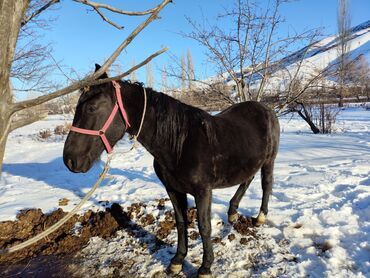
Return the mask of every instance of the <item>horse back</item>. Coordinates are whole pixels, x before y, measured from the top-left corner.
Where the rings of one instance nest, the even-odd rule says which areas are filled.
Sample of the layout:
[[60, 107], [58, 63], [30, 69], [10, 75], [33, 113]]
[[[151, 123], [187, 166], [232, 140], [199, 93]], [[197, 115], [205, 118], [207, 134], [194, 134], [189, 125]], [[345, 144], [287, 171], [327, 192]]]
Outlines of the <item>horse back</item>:
[[231, 106], [218, 114], [214, 116], [215, 122], [219, 130], [223, 130], [231, 132], [235, 131], [243, 136], [252, 137], [253, 141], [264, 141], [263, 139], [270, 137], [275, 137], [276, 140], [272, 143], [278, 147], [280, 132], [280, 128], [278, 120], [274, 111], [269, 108], [265, 105], [261, 103], [253, 101], [246, 102], [240, 103]]
[[207, 117], [203, 119], [198, 128], [193, 128], [184, 147], [182, 158], [180, 162], [180, 173], [186, 173], [186, 179], [196, 184], [212, 184], [212, 188], [220, 188], [230, 186], [244, 181], [258, 171], [264, 163], [275, 158], [277, 152], [279, 140], [279, 124], [274, 112], [264, 105], [256, 102], [247, 102], [236, 104], [216, 115]]

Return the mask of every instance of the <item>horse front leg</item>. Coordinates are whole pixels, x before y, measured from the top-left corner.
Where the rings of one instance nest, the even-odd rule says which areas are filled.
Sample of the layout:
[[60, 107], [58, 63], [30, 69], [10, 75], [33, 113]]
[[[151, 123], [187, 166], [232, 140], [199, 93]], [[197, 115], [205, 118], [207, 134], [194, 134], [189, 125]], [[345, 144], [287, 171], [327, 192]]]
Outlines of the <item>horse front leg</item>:
[[172, 203], [175, 213], [175, 217], [178, 235], [178, 243], [176, 255], [172, 259], [170, 264], [169, 269], [173, 274], [178, 274], [182, 269], [182, 265], [187, 254], [188, 246], [187, 219], [187, 197], [185, 193], [180, 193], [173, 188], [181, 187], [176, 180], [167, 169], [162, 167], [155, 159], [153, 165], [156, 173], [158, 177], [161, 181], [165, 187]]
[[170, 268], [171, 273], [178, 274], [182, 269], [182, 265], [187, 254], [188, 248], [188, 244], [187, 221], [187, 198], [186, 194], [177, 192], [167, 189], [167, 192], [174, 208], [175, 214], [176, 224], [178, 236], [178, 243], [176, 255], [172, 258]]
[[203, 259], [202, 264], [198, 271], [198, 278], [208, 278], [212, 277], [210, 268], [214, 260], [213, 249], [211, 239], [211, 211], [212, 193], [211, 189], [205, 189], [203, 190], [199, 190], [195, 196], [195, 201], [197, 209], [197, 213], [199, 230], [202, 240], [203, 246]]

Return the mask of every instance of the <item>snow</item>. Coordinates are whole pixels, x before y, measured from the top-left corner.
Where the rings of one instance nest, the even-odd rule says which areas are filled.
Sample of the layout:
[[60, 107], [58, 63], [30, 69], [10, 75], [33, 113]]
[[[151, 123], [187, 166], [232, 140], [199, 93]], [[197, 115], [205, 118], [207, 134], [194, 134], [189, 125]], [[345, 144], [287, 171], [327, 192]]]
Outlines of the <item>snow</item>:
[[[269, 90], [276, 93], [276, 89], [285, 90], [286, 85], [290, 82], [291, 78], [298, 71], [297, 79], [308, 80], [317, 75], [318, 72], [325, 70], [332, 72], [337, 66], [339, 57], [338, 44], [338, 35], [333, 35], [325, 38], [320, 41], [315, 42], [284, 58], [279, 61], [278, 66], [271, 66], [272, 75], [267, 82], [265, 86], [265, 90]], [[368, 61], [370, 58], [370, 21], [367, 21], [353, 28], [348, 39], [348, 54], [351, 59], [355, 60], [362, 54]], [[253, 82], [252, 87], [258, 87], [261, 81], [261, 76], [256, 73]], [[235, 83], [229, 76], [226, 83], [231, 86]], [[333, 82], [330, 80], [326, 80], [330, 84]], [[216, 80], [216, 76], [212, 79], [209, 80]], [[302, 57], [304, 57], [302, 62], [301, 64]]]
[[[227, 223], [228, 203], [237, 187], [214, 191], [212, 213], [212, 236], [222, 238], [222, 244], [214, 244], [215, 260], [212, 269], [214, 277], [370, 277], [370, 140], [370, 111], [358, 106], [341, 110], [337, 120], [335, 133], [330, 135], [312, 135], [303, 121], [296, 117], [286, 116], [280, 119], [282, 132], [280, 148], [275, 169], [275, 180], [272, 197], [270, 201], [268, 220], [264, 226], [257, 229], [258, 239], [252, 239], [245, 245], [240, 244], [241, 235], [236, 233], [233, 227]], [[43, 129], [51, 129], [71, 119], [58, 116], [50, 116], [47, 120], [35, 123], [12, 133], [7, 144], [3, 174], [0, 186], [0, 221], [13, 220], [19, 209], [37, 207], [48, 213], [59, 207], [58, 200], [65, 197], [71, 201], [63, 209], [68, 211], [82, 198], [97, 178], [103, 166], [103, 162], [98, 162], [88, 174], [73, 174], [66, 169], [62, 160], [64, 137], [53, 135], [46, 140], [39, 139], [37, 133]], [[112, 168], [109, 175], [83, 209], [101, 210], [109, 202], [119, 202], [124, 208], [135, 202], [145, 202], [147, 213], [158, 214], [156, 199], [168, 197], [152, 168], [152, 156], [141, 147], [128, 153], [121, 153], [130, 148], [131, 141], [124, 139], [115, 148], [116, 156], [112, 162]], [[92, 238], [89, 244], [82, 252], [87, 260], [78, 267], [79, 271], [98, 276], [110, 275], [113, 271], [111, 262], [122, 261], [130, 265], [128, 272], [141, 277], [160, 277], [175, 252], [177, 234], [174, 230], [165, 241], [169, 244], [154, 252], [150, 251], [154, 240], [152, 227], [144, 227], [148, 232], [143, 243], [123, 230], [113, 239]], [[239, 211], [242, 215], [256, 216], [259, 210], [262, 192], [258, 175], [242, 200]], [[201, 262], [202, 245], [199, 239], [189, 241], [189, 250], [184, 269], [185, 275], [194, 275]], [[233, 232], [237, 238], [231, 241], [226, 237]], [[170, 203], [166, 202], [166, 208], [171, 209]], [[190, 197], [190, 207], [195, 204]], [[106, 159], [105, 153], [101, 159]]]

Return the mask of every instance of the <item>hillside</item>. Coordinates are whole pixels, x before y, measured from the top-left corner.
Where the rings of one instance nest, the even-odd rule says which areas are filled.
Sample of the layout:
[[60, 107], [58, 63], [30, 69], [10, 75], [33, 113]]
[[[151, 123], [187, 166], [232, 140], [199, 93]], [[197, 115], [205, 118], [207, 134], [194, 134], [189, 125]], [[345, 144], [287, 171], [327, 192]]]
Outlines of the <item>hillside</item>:
[[[288, 56], [279, 61], [269, 69], [272, 75], [265, 87], [266, 90], [275, 90], [279, 89], [283, 90], [285, 85], [289, 82], [289, 76], [293, 76], [299, 67], [299, 63], [303, 57], [302, 65], [299, 70], [299, 78], [305, 79], [310, 78], [314, 73], [330, 68], [328, 67], [334, 68], [338, 61], [338, 39], [337, 35], [333, 35], [311, 44]], [[351, 34], [349, 38], [349, 56], [351, 59], [355, 59], [362, 55], [370, 62], [370, 20], [351, 29]], [[253, 77], [254, 83], [251, 85], [257, 87], [260, 83], [261, 77], [260, 73], [255, 73]], [[226, 80], [227, 85], [234, 86], [234, 82], [229, 76]], [[327, 82], [334, 82], [332, 80]]]

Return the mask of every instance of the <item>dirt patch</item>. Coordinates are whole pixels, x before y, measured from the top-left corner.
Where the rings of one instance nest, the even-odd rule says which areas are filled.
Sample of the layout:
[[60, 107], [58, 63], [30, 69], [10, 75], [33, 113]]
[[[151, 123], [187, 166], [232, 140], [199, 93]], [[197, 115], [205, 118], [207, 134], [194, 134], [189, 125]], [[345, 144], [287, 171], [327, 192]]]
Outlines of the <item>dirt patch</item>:
[[171, 200], [167, 198], [162, 198], [158, 200], [158, 203], [157, 208], [160, 210], [164, 210], [165, 208], [165, 202]]
[[139, 218], [141, 217], [146, 206], [144, 203], [133, 203], [132, 205], [127, 208], [127, 213], [130, 218], [130, 219]]
[[212, 243], [216, 244], [220, 244], [225, 245], [225, 244], [226, 243], [222, 242], [222, 238], [218, 237], [216, 237], [212, 239]]
[[60, 206], [67, 206], [69, 202], [69, 199], [65, 198], [61, 198], [63, 199], [59, 199], [58, 204]]
[[171, 232], [171, 230], [175, 229], [175, 221], [173, 220], [166, 220], [159, 222], [159, 227], [160, 227], [157, 231], [157, 236], [161, 239], [167, 238], [167, 237]]
[[190, 239], [195, 240], [197, 240], [200, 236], [200, 234], [199, 233], [195, 231], [191, 231], [190, 236], [189, 234]]
[[[21, 261], [27, 258], [32, 258], [40, 256], [72, 254], [81, 249], [86, 245], [91, 237], [98, 236], [104, 238], [108, 238], [114, 235], [119, 228], [125, 225], [129, 220], [128, 216], [123, 214], [122, 210], [119, 205], [113, 204], [111, 208], [96, 213], [91, 211], [86, 212], [83, 216], [74, 216], [59, 229], [43, 239], [29, 247], [14, 253], [2, 255], [0, 257], [0, 264], [12, 263]], [[0, 222], [0, 249], [9, 248], [37, 235], [61, 219], [66, 214], [61, 208], [49, 214], [45, 214], [39, 209], [28, 209], [20, 212], [17, 216], [17, 220]]]
[[68, 266], [74, 259], [70, 256], [55, 256], [52, 255], [48, 256], [40, 256], [33, 258], [28, 259], [24, 262], [20, 262], [11, 264], [1, 264], [0, 267], [1, 278], [20, 277], [24, 278], [35, 277], [41, 278], [62, 277], [71, 277], [72, 275], [69, 271]]
[[322, 243], [317, 243], [313, 245], [317, 248], [317, 249], [321, 251], [321, 253], [324, 253], [329, 250], [333, 248], [333, 244], [331, 242], [327, 241], [326, 241]]
[[233, 226], [236, 231], [240, 234], [244, 236], [249, 236], [254, 238], [257, 239], [256, 229], [255, 226], [254, 221], [252, 218], [243, 216], [241, 215]]
[[[166, 210], [169, 199], [158, 199], [153, 204], [133, 203], [124, 210], [121, 206], [115, 203], [111, 205], [107, 202], [105, 211], [95, 212], [89, 211], [81, 216], [74, 216], [58, 230], [32, 246], [17, 252], [0, 256], [0, 273], [6, 273], [9, 277], [21, 273], [20, 277], [59, 277], [55, 274], [73, 277], [76, 272], [69, 266], [74, 265], [78, 266], [84, 260], [83, 256], [74, 256], [88, 244], [91, 237], [100, 237], [106, 239], [113, 237], [118, 230], [125, 229], [129, 236], [136, 239], [144, 249], [149, 249], [150, 253], [154, 253], [161, 249], [175, 244], [173, 234], [177, 228], [173, 210]], [[61, 208], [49, 214], [45, 214], [39, 209], [22, 210], [17, 216], [17, 221], [0, 222], [0, 249], [8, 248], [35, 236], [61, 219], [66, 214]], [[240, 216], [233, 229], [220, 237], [212, 238], [213, 245], [226, 245], [224, 239], [231, 241], [236, 239], [236, 233], [241, 234], [240, 243], [245, 244], [258, 238], [256, 234], [256, 228], [251, 218]], [[200, 237], [196, 224], [197, 210], [193, 206], [187, 210], [187, 217], [190, 239], [199, 241]], [[122, 269], [122, 262], [111, 262], [111, 266], [117, 264], [117, 269]], [[225, 225], [222, 221], [216, 224], [220, 226]]]
[[228, 235], [228, 239], [230, 242], [234, 240], [235, 240], [236, 237], [235, 234], [232, 233]]
[[150, 225], [154, 223], [155, 221], [155, 219], [153, 215], [151, 214], [148, 214], [144, 215], [142, 218], [141, 216], [140, 222], [142, 225], [144, 227], [148, 225]]
[[195, 226], [196, 221], [197, 217], [197, 211], [195, 207], [191, 207], [193, 208], [189, 208], [187, 212], [188, 227], [190, 228], [194, 228]]

